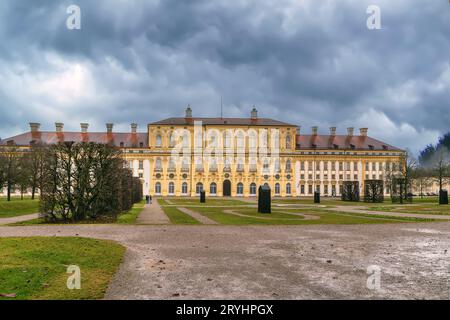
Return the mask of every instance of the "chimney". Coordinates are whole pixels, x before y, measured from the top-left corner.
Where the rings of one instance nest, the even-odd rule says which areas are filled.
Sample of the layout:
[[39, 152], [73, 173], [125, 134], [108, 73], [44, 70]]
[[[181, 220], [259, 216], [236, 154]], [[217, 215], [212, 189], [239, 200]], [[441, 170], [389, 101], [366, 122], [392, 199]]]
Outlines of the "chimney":
[[31, 132], [32, 139], [35, 140], [40, 139], [40, 130], [39, 132], [40, 127], [40, 123], [29, 123]]
[[192, 118], [192, 110], [189, 104], [186, 110], [185, 118]]
[[62, 123], [58, 123], [60, 122], [56, 123], [55, 124], [56, 132], [58, 133], [62, 133], [63, 131], [64, 124]]
[[81, 128], [81, 132], [84, 134], [86, 134], [88, 129], [89, 125], [88, 123], [82, 123], [80, 124]]
[[296, 130], [296, 134], [299, 135], [301, 134], [301, 126], [297, 126]]
[[368, 128], [360, 128], [360, 135], [363, 136], [367, 136], [368, 130]]
[[311, 135], [312, 134], [313, 135], [317, 135], [318, 133], [318, 127], [317, 126], [313, 126], [312, 129]]
[[40, 127], [40, 123], [29, 123], [30, 127], [32, 133], [39, 132]]
[[106, 126], [108, 135], [109, 134], [110, 134], [112, 133], [114, 124], [112, 123], [107, 123]]
[[352, 137], [354, 133], [354, 129], [353, 127], [349, 127], [348, 129], [347, 127], [347, 135], [350, 137]]
[[336, 134], [336, 127], [330, 127], [330, 136], [335, 136]]
[[134, 123], [132, 123], [131, 126], [131, 131], [133, 134], [137, 133], [138, 124]]
[[251, 112], [251, 118], [252, 120], [256, 120], [258, 118], [257, 114], [257, 110], [255, 106], [253, 106], [253, 108]]

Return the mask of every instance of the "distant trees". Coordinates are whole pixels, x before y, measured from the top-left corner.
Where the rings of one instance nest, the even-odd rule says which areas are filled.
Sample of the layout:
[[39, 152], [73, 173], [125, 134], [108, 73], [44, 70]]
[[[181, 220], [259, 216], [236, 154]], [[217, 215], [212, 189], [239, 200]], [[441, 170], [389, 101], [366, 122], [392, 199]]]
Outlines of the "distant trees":
[[439, 183], [439, 190], [442, 191], [444, 183], [450, 181], [450, 132], [439, 138], [437, 145], [428, 145], [425, 149], [421, 151], [419, 157], [420, 167], [430, 173], [431, 177]]
[[18, 154], [16, 149], [12, 148], [8, 148], [6, 149], [0, 150], [0, 188], [6, 188], [7, 194], [7, 200], [10, 201], [11, 199], [11, 195], [19, 179], [18, 171], [19, 167], [19, 163], [20, 155]]
[[115, 218], [119, 213], [130, 209], [134, 203], [142, 199], [142, 186], [139, 178], [133, 178], [130, 170], [125, 168], [119, 150], [109, 145], [94, 143], [82, 143], [64, 142], [47, 148], [42, 168], [42, 185], [40, 211], [47, 221], [68, 220], [79, 221], [87, 218], [94, 219], [101, 217], [108, 217]]

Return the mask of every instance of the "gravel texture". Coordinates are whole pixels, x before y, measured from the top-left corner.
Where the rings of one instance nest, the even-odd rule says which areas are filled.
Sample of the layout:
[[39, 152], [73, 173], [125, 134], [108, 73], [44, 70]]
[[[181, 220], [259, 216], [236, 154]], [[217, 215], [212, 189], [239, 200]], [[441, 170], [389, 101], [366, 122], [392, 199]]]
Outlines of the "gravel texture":
[[[99, 225], [54, 226], [0, 227], [0, 237], [13, 236], [80, 236], [116, 240], [127, 247], [124, 261], [107, 291], [105, 299], [348, 299], [450, 299], [450, 222], [366, 225], [262, 226], [133, 226]], [[379, 291], [366, 289], [367, 269], [371, 265], [378, 265], [381, 269], [381, 287]]]

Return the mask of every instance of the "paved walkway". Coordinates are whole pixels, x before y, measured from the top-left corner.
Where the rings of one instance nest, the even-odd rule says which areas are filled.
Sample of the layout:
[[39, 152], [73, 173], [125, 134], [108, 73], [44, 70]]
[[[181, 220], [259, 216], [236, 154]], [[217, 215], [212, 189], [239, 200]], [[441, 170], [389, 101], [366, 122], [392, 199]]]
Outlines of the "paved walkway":
[[40, 216], [39, 215], [38, 213], [34, 213], [34, 214], [23, 215], [14, 217], [4, 218], [0, 218], [0, 225], [5, 225], [20, 222], [36, 219]]
[[205, 216], [199, 213], [183, 207], [178, 207], [177, 209], [186, 214], [190, 216], [196, 220], [203, 224], [210, 225], [214, 225], [218, 224], [216, 221], [212, 220]]
[[151, 204], [145, 204], [144, 208], [140, 214], [139, 215], [136, 221], [137, 224], [171, 224], [170, 220], [164, 212], [160, 205], [158, 203], [156, 199], [153, 199]]

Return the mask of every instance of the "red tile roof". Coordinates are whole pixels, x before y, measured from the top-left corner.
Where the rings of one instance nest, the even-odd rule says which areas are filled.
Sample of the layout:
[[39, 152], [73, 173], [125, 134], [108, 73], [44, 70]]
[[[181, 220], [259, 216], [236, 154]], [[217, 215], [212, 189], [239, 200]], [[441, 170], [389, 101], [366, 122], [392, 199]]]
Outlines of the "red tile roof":
[[254, 119], [250, 118], [203, 118], [195, 117], [191, 118], [173, 117], [174, 118], [169, 118], [155, 122], [150, 125], [192, 125], [196, 121], [202, 121], [204, 125], [218, 125], [257, 126], [290, 126], [295, 127], [295, 125], [290, 124], [276, 120], [265, 118], [258, 118]]
[[142, 144], [142, 147], [148, 147], [148, 137], [147, 133], [121, 133], [89, 132], [84, 134], [80, 132], [65, 132], [61, 133], [51, 132], [38, 132], [36, 133], [28, 132], [23, 134], [22, 134], [6, 139], [0, 141], [0, 145], [7, 145], [9, 141], [13, 141], [15, 145], [22, 146], [27, 146], [33, 141], [48, 144], [53, 144], [62, 141], [66, 141], [83, 142], [81, 141], [92, 142], [107, 143], [111, 142], [115, 145], [120, 147], [123, 142], [123, 147], [129, 148], [138, 147]]
[[[51, 132], [40, 132], [34, 133], [28, 132], [7, 139], [1, 140], [0, 145], [7, 145], [9, 141], [13, 141], [14, 145], [21, 146], [28, 146], [33, 141], [48, 144], [53, 144], [60, 141], [89, 142], [107, 143], [111, 142], [116, 146], [122, 146], [126, 148], [132, 148], [139, 147], [148, 148], [148, 133], [113, 133], [109, 134], [105, 132], [90, 132], [85, 134], [78, 132], [65, 132], [61, 133]], [[333, 136], [327, 135], [297, 135], [296, 140], [297, 150], [326, 149], [347, 150], [362, 150], [401, 151], [403, 150], [367, 136], [357, 136], [337, 135]]]
[[400, 149], [375, 139], [367, 136], [363, 136], [355, 135], [357, 136], [337, 135], [333, 136], [329, 135], [297, 135], [296, 139], [297, 149], [331, 149], [352, 150], [350, 149], [359, 150], [375, 150], [398, 151], [402, 151]]

